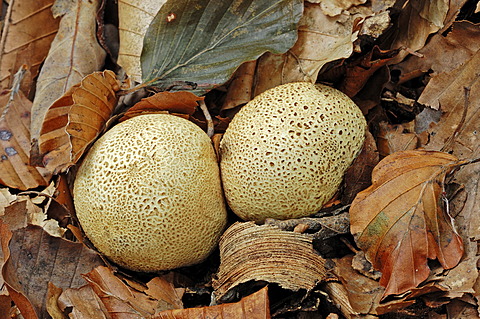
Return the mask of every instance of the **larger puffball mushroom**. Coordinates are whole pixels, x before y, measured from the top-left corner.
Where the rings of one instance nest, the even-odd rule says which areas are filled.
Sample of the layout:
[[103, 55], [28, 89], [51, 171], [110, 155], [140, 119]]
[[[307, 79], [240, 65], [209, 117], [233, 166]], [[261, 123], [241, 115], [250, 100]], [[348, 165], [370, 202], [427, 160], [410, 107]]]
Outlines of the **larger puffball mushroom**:
[[337, 191], [346, 171], [362, 148], [366, 127], [366, 121], [361, 111], [350, 98], [338, 90], [322, 85], [315, 85], [304, 81], [282, 85], [266, 91], [256, 97], [241, 109], [234, 117], [226, 131], [220, 144], [222, 181], [227, 202], [232, 210], [242, 219], [262, 222], [265, 218], [286, 219], [304, 217], [317, 212]]
[[98, 250], [112, 261], [125, 268], [137, 271], [151, 272], [187, 266], [203, 261], [214, 249], [226, 224], [226, 212], [221, 185], [217, 160], [209, 137], [196, 125], [182, 118], [166, 114], [138, 116], [116, 125], [99, 139], [90, 150], [78, 171], [74, 185], [74, 202], [78, 219], [86, 235]]

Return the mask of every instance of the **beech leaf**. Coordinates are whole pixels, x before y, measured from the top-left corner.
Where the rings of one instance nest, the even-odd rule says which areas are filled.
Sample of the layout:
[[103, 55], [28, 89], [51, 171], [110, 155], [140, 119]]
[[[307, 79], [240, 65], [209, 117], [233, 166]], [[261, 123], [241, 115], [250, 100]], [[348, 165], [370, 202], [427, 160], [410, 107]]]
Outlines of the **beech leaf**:
[[15, 188], [22, 190], [26, 190], [40, 186], [44, 186], [48, 185], [51, 175], [46, 169], [29, 165], [30, 137], [30, 131], [29, 131], [31, 116], [30, 118], [32, 104], [24, 95], [22, 91], [17, 92], [13, 91], [6, 91], [0, 94], [0, 165], [0, 184]]
[[444, 196], [444, 181], [447, 174], [468, 161], [460, 161], [454, 156], [447, 153], [433, 151], [414, 150], [395, 153], [383, 159], [374, 169], [372, 175], [372, 186], [358, 194], [350, 208], [351, 230], [359, 247], [364, 250], [367, 258], [372, 264], [374, 268], [382, 272], [380, 284], [386, 288], [384, 296], [403, 293], [416, 287], [429, 276], [430, 270], [427, 264], [428, 260], [438, 259], [443, 269], [450, 269], [456, 266], [462, 257], [464, 250], [462, 240], [456, 231], [452, 219], [448, 213], [448, 205]]
[[102, 72], [95, 72], [85, 77], [79, 84], [75, 85], [60, 98], [51, 105], [46, 114], [39, 137], [39, 153], [32, 157], [33, 161], [48, 168], [52, 172], [62, 171], [76, 162], [90, 144], [101, 132], [112, 113], [117, 101], [116, 92], [121, 89], [113, 71], [106, 70]]
[[38, 73], [39, 67], [47, 55], [48, 51], [58, 29], [59, 21], [52, 16], [51, 8], [54, 0], [34, 0], [22, 1], [10, 1], [6, 16], [2, 18], [4, 22], [2, 33], [2, 40], [0, 44], [0, 88], [10, 88], [14, 79], [13, 74], [25, 63], [30, 71], [30, 76], [24, 84], [26, 88], [25, 95], [29, 90], [33, 79]]
[[220, 319], [237, 318], [262, 319], [269, 319], [270, 315], [268, 293], [268, 286], [252, 294], [243, 298], [239, 302], [233, 303], [228, 303], [214, 306], [198, 308], [174, 309], [161, 312], [154, 317], [156, 319], [169, 319], [173, 318], [178, 319], [185, 319], [196, 318], [201, 319], [216, 318]]
[[190, 92], [184, 91], [178, 92], [160, 92], [146, 98], [144, 98], [131, 107], [120, 120], [120, 122], [138, 115], [152, 113], [164, 112], [184, 114], [193, 115], [198, 105], [197, 101], [202, 101], [205, 97], [199, 97]]
[[179, 0], [165, 3], [155, 17], [146, 33], [141, 59], [144, 84], [155, 86], [165, 91], [175, 86], [190, 85], [196, 94], [200, 94], [228, 80], [238, 66], [246, 61], [254, 60], [267, 51], [275, 53], [283, 53], [293, 46], [297, 37], [297, 23], [302, 15], [303, 1], [297, 0], [278, 0], [274, 1], [262, 0], [257, 1]]

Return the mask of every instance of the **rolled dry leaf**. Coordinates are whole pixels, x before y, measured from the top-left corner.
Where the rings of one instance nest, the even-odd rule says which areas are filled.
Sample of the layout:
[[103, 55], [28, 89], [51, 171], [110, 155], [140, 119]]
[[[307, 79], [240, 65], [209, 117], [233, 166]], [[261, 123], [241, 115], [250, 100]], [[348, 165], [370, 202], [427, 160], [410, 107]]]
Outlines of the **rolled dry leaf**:
[[266, 225], [257, 226], [252, 222], [239, 223], [237, 222], [225, 231], [220, 240], [220, 253], [221, 263], [217, 278], [213, 283], [216, 296], [220, 299], [231, 289], [240, 284], [253, 280], [279, 284], [283, 288], [295, 291], [302, 289], [312, 290], [316, 284], [324, 278], [326, 273], [325, 266], [325, 260], [314, 251], [312, 244], [312, 237], [307, 235], [293, 232], [284, 231], [274, 226]]
[[38, 160], [52, 172], [57, 173], [64, 170], [76, 162], [88, 147], [102, 131], [110, 117], [117, 102], [116, 92], [121, 89], [113, 71], [106, 70], [102, 72], [95, 72], [87, 76], [78, 84], [74, 86], [60, 98], [51, 105], [45, 116], [40, 135]]

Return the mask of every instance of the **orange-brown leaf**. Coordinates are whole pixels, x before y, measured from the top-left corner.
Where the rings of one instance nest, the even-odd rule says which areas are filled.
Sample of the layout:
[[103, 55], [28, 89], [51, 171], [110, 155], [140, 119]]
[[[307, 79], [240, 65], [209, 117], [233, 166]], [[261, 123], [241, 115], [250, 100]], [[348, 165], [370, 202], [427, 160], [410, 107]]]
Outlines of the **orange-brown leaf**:
[[42, 164], [53, 172], [58, 172], [67, 168], [76, 162], [84, 152], [87, 147], [101, 132], [112, 113], [117, 101], [116, 93], [120, 88], [114, 73], [108, 70], [101, 72], [95, 72], [85, 77], [80, 84], [74, 86], [62, 97], [51, 105], [44, 120], [39, 141], [39, 158], [42, 159]]
[[199, 308], [195, 308], [179, 309], [164, 311], [153, 317], [156, 319], [187, 319], [196, 318], [201, 319], [216, 318], [220, 319], [235, 318], [264, 319], [270, 318], [269, 301], [267, 287], [266, 287], [251, 295], [243, 298], [239, 302], [214, 306]]
[[175, 113], [193, 115], [198, 104], [197, 101], [202, 101], [205, 97], [200, 97], [190, 92], [184, 91], [180, 91], [178, 92], [160, 92], [152, 96], [143, 99], [130, 108], [120, 120], [120, 122], [138, 115], [166, 111], [170, 113]]
[[38, 74], [38, 70], [42, 62], [45, 58], [58, 28], [59, 23], [59, 19], [54, 19], [51, 10], [54, 0], [31, 0], [25, 1], [19, 0], [9, 2], [9, 7], [6, 18], [4, 17], [4, 24], [2, 32], [2, 41], [0, 51], [0, 87], [5, 88], [10, 88], [13, 81], [13, 74], [25, 63], [29, 69], [30, 75], [23, 84], [29, 89], [33, 78]]
[[414, 150], [394, 153], [381, 161], [375, 168], [372, 174], [372, 186], [358, 194], [350, 208], [351, 231], [355, 236], [356, 242], [376, 269], [382, 272], [381, 284], [386, 287], [384, 296], [402, 293], [416, 287], [428, 277], [430, 270], [427, 264], [428, 259], [437, 259], [445, 270], [457, 266], [463, 254], [463, 244], [454, 227], [452, 218], [448, 215], [448, 207], [444, 195], [444, 181], [447, 174], [461, 163], [455, 156], [442, 152]]
[[[177, 307], [183, 307], [181, 299], [173, 285], [164, 279], [159, 277], [152, 280], [147, 284], [148, 288], [143, 291], [131, 287], [126, 280], [122, 280], [117, 276], [107, 267], [100, 266], [83, 276], [104, 305], [109, 314], [115, 314], [114, 318], [148, 318], [156, 313]], [[80, 306], [75, 304], [74, 308]]]
[[25, 190], [41, 186], [47, 186], [51, 176], [46, 169], [34, 167], [29, 165], [30, 134], [29, 130], [30, 124], [30, 114], [32, 103], [19, 91], [12, 96], [11, 92], [6, 91], [5, 94], [0, 95], [0, 158], [0, 183], [6, 186], [18, 189]]

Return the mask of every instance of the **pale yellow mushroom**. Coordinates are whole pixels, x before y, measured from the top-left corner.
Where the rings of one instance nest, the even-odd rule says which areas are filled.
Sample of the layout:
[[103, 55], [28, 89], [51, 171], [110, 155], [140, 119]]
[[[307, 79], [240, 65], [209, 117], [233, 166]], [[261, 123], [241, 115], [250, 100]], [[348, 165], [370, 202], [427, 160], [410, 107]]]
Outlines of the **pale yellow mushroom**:
[[198, 126], [182, 118], [166, 114], [138, 116], [116, 125], [97, 141], [88, 153], [78, 172], [74, 185], [74, 200], [77, 216], [86, 235], [98, 250], [112, 261], [125, 268], [137, 271], [152, 272], [196, 264], [204, 260], [216, 246], [226, 223], [226, 213], [221, 186], [218, 164], [210, 139]]
[[316, 85], [305, 82], [297, 82], [278, 86], [259, 95], [242, 108], [234, 117], [224, 135], [220, 145], [222, 181], [227, 202], [232, 210], [244, 220], [262, 221], [266, 218], [284, 219], [304, 217], [316, 213], [337, 191], [346, 171], [362, 148], [366, 127], [366, 121], [361, 111], [350, 98], [338, 90], [322, 85]]

